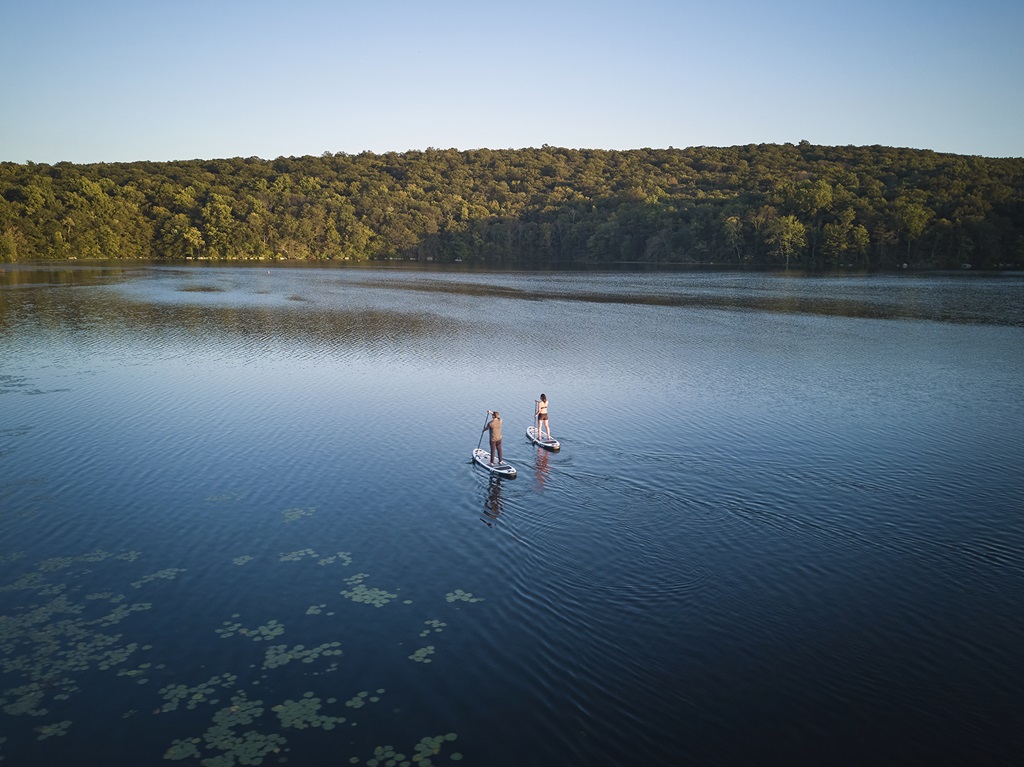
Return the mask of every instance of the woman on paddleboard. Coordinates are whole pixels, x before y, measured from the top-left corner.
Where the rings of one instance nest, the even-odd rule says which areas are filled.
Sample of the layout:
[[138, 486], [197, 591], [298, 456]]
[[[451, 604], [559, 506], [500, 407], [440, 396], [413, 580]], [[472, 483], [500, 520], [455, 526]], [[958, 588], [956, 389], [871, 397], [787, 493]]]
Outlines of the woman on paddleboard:
[[538, 408], [535, 416], [538, 422], [537, 435], [538, 439], [542, 438], [542, 433], [546, 426], [547, 434], [547, 438], [551, 439], [550, 425], [548, 415], [548, 402], [545, 394], [542, 393], [537, 404]]
[[492, 418], [485, 426], [482, 431], [490, 430], [490, 466], [494, 465], [496, 455], [499, 463], [503, 463], [502, 452], [502, 439], [501, 426], [502, 422], [500, 417], [498, 411], [488, 411]]

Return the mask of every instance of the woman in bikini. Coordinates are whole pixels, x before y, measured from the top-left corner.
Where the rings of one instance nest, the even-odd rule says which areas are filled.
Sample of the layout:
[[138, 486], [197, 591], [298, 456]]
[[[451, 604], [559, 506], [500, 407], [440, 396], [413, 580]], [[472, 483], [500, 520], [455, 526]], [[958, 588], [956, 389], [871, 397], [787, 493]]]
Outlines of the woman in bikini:
[[545, 394], [542, 393], [538, 402], [538, 408], [535, 416], [538, 422], [537, 436], [541, 439], [543, 430], [546, 428], [547, 432], [547, 438], [551, 440], [550, 424], [548, 414], [548, 402]]

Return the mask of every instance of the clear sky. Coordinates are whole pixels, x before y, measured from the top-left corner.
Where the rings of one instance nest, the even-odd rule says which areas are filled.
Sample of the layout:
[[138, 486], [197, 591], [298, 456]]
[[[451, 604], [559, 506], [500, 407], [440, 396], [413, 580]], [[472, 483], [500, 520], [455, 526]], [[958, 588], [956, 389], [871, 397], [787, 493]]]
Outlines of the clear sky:
[[454, 147], [460, 149], [552, 146], [624, 149], [799, 142], [830, 145], [876, 144], [997, 157], [1024, 155], [1024, 0], [851, 0], [701, 0], [564, 1], [328, 0], [165, 0], [0, 0], [0, 161], [49, 163], [291, 156]]

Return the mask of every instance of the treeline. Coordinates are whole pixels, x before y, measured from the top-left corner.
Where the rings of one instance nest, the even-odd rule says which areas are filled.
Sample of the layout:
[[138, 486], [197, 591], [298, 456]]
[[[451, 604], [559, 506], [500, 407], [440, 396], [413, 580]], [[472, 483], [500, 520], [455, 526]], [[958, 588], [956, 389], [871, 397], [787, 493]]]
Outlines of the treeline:
[[867, 268], [1024, 266], [1024, 158], [997, 159], [883, 147], [827, 147], [801, 144], [610, 151], [545, 147], [513, 150], [439, 150], [290, 157], [98, 164], [0, 164], [0, 261], [51, 259], [407, 259], [532, 267], [578, 264], [650, 263]]

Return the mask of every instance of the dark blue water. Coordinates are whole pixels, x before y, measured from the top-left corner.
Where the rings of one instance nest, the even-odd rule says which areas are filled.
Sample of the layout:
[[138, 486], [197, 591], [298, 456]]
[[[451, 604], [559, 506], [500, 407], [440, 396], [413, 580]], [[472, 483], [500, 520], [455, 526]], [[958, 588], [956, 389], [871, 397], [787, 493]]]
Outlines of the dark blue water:
[[[1024, 472], [1024, 279], [1020, 276], [794, 277], [740, 274], [503, 274], [392, 269], [7, 267], [0, 277], [0, 751], [4, 765], [395, 765], [1013, 764], [1024, 755]], [[490, 408], [505, 416], [505, 454], [520, 470], [515, 480], [495, 480], [469, 462]], [[524, 435], [540, 392], [547, 393], [558, 454], [531, 448]]]

